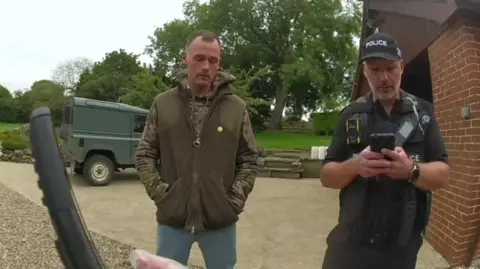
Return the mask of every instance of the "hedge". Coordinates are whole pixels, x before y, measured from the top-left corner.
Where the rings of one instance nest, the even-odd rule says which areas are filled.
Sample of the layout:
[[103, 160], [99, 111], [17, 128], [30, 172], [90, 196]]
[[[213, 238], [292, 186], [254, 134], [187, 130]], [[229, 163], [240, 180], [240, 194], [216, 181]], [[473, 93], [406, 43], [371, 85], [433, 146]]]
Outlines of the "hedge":
[[339, 121], [340, 113], [338, 112], [329, 112], [325, 113], [318, 113], [312, 116], [312, 122], [313, 130], [316, 135], [333, 135], [337, 127], [338, 121]]
[[29, 146], [29, 145], [28, 141], [18, 139], [20, 140], [6, 140], [2, 142], [2, 148], [6, 150], [12, 150], [10, 151], [19, 150], [23, 150], [28, 148]]
[[2, 148], [6, 150], [23, 150], [28, 148], [29, 146], [29, 141], [23, 137], [20, 131], [18, 130], [14, 130], [10, 131], [6, 131], [2, 133], [0, 133], [0, 139]]

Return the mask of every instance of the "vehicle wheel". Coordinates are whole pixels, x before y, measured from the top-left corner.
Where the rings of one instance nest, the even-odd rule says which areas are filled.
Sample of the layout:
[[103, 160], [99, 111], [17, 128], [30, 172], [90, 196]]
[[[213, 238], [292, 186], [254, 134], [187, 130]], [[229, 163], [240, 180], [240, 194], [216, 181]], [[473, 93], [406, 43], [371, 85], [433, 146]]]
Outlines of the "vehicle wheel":
[[93, 155], [87, 159], [83, 166], [83, 175], [89, 184], [93, 186], [104, 186], [109, 185], [114, 173], [115, 168], [112, 161], [107, 157], [103, 155]]

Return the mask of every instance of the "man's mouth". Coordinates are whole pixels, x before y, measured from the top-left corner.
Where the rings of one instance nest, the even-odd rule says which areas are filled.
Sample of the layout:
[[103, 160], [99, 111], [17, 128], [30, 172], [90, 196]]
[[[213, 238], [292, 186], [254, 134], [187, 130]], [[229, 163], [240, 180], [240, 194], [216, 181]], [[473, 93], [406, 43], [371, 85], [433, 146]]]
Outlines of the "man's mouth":
[[207, 75], [198, 75], [197, 77], [201, 79], [207, 80], [208, 78], [209, 80], [209, 76]]

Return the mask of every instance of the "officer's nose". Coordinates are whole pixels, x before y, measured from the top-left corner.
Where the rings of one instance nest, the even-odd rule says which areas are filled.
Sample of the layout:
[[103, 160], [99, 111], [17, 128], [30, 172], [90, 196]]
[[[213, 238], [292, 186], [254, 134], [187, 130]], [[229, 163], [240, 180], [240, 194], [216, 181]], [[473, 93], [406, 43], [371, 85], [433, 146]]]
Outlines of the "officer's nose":
[[384, 71], [379, 72], [379, 79], [382, 81], [388, 81], [388, 74], [387, 70], [382, 70]]

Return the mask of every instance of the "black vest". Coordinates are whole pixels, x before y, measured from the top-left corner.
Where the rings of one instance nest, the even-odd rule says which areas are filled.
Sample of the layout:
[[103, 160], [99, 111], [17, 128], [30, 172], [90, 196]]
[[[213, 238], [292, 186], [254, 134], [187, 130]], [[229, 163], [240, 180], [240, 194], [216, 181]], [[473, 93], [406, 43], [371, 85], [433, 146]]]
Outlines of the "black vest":
[[[348, 234], [345, 239], [359, 244], [382, 247], [403, 247], [407, 245], [414, 231], [424, 231], [429, 219], [431, 193], [419, 190], [406, 180], [393, 180], [386, 177], [382, 178], [365, 179], [360, 177], [340, 192], [340, 208], [339, 225], [347, 228]], [[428, 120], [431, 116], [418, 106], [415, 96], [403, 93], [402, 100], [396, 113], [400, 114], [400, 120], [394, 123], [386, 121], [376, 114], [371, 104], [368, 100], [371, 96], [362, 97], [352, 104], [348, 111], [351, 119], [359, 120], [358, 139], [353, 143], [349, 140], [349, 150], [350, 157], [361, 152], [368, 144], [369, 135], [376, 132], [391, 132], [396, 133], [401, 124], [408, 118], [414, 119], [418, 124], [405, 142], [398, 146], [402, 146], [409, 156], [419, 162], [424, 162], [425, 152], [424, 141], [428, 126]]]

